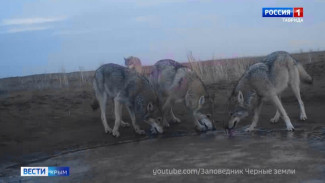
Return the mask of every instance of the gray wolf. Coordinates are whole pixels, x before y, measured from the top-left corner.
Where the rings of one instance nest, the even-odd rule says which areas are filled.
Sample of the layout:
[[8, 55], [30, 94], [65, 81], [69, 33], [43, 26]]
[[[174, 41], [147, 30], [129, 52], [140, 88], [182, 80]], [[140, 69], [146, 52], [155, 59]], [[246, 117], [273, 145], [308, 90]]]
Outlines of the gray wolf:
[[168, 114], [170, 114], [173, 121], [178, 123], [182, 121], [174, 115], [173, 108], [175, 103], [184, 102], [187, 109], [189, 113], [193, 117], [196, 128], [200, 131], [204, 131], [208, 129], [212, 129], [213, 125], [206, 115], [201, 114], [199, 111], [206, 102], [206, 98], [210, 99], [207, 91], [204, 84], [196, 74], [190, 69], [173, 60], [168, 59], [164, 60], [160, 60], [153, 66], [153, 70], [150, 75], [150, 80], [158, 96], [159, 100], [162, 105], [163, 117], [163, 125], [167, 127], [170, 125], [167, 119]]
[[[131, 118], [133, 127], [138, 134], [144, 134], [144, 131], [140, 129], [135, 119], [143, 120], [152, 126], [151, 131], [153, 132], [157, 131], [162, 134], [163, 130], [160, 124], [162, 114], [158, 102], [158, 98], [150, 84], [148, 79], [125, 67], [115, 64], [105, 64], [96, 70], [93, 82], [93, 86], [100, 109], [102, 122], [106, 133], [110, 133], [118, 138], [119, 134], [118, 130], [120, 125], [123, 126], [129, 126], [129, 124], [123, 121], [121, 117], [122, 113], [122, 105], [125, 105]], [[106, 104], [108, 99], [113, 99], [114, 103], [115, 124], [113, 130], [108, 126], [106, 118]], [[95, 103], [92, 108], [96, 108]]]
[[313, 80], [311, 76], [306, 72], [302, 65], [286, 52], [282, 51], [274, 52], [267, 56], [262, 61], [250, 66], [239, 80], [233, 91], [231, 96], [229, 99], [229, 110], [230, 119], [225, 125], [226, 130], [229, 132], [237, 125], [240, 120], [248, 116], [250, 112], [253, 112], [253, 119], [251, 125], [245, 131], [252, 131], [256, 127], [263, 102], [266, 100], [271, 100], [277, 109], [275, 116], [271, 120], [272, 123], [277, 123], [281, 115], [285, 123], [288, 131], [293, 131], [294, 127], [291, 122], [281, 102], [281, 92], [289, 86], [293, 92], [298, 101], [300, 109], [300, 120], [306, 120], [307, 118], [303, 102], [300, 95], [300, 81], [311, 84]]
[[142, 74], [142, 65], [140, 59], [136, 57], [131, 56], [127, 58], [124, 58], [125, 62], [125, 66], [128, 68], [132, 70], [134, 70], [139, 73]]

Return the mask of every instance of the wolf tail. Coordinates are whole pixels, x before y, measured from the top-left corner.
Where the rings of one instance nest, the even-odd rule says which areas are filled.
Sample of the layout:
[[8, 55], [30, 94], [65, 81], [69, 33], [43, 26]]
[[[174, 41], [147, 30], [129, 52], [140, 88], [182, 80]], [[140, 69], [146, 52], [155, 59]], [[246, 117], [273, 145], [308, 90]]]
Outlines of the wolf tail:
[[297, 68], [298, 68], [299, 74], [301, 81], [302, 81], [308, 84], [312, 84], [313, 83], [313, 79], [306, 71], [302, 65], [303, 64], [298, 63]]

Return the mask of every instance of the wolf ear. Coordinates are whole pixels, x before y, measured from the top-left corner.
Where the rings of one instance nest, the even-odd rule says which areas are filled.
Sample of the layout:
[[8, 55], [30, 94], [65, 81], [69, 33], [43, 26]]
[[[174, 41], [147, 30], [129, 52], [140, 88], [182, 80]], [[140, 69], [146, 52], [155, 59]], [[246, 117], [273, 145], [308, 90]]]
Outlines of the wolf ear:
[[243, 95], [241, 91], [239, 91], [237, 97], [239, 103], [242, 104], [244, 103], [244, 99]]
[[202, 106], [205, 102], [205, 98], [206, 97], [202, 96], [199, 98], [199, 106]]
[[150, 101], [147, 106], [147, 111], [152, 112], [154, 107], [152, 103]]

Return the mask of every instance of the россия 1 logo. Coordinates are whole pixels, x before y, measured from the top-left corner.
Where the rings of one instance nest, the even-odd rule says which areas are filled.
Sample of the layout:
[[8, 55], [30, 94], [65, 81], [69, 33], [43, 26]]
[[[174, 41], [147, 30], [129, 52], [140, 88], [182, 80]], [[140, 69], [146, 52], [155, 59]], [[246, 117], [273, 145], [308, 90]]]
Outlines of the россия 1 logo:
[[292, 7], [294, 8], [288, 7], [276, 7], [278, 8], [273, 7], [269, 7], [267, 8], [262, 8], [262, 17], [281, 17], [283, 20], [283, 22], [294, 22], [299, 23], [303, 22], [303, 18], [304, 14], [303, 11], [303, 7]]

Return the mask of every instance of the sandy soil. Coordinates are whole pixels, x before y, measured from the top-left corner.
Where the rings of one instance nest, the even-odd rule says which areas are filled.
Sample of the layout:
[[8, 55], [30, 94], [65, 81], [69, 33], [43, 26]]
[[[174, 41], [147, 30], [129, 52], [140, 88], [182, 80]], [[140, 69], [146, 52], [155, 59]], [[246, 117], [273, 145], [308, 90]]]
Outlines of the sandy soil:
[[[149, 133], [149, 126], [145, 124], [140, 125], [148, 132], [145, 136], [137, 135], [132, 128], [120, 128], [121, 138], [115, 138], [105, 133], [100, 120], [100, 112], [91, 110], [90, 105], [94, 96], [91, 88], [77, 88], [9, 93], [8, 95], [0, 97], [0, 179], [17, 181], [21, 178], [15, 176], [23, 165], [32, 165], [57, 166], [62, 165], [65, 159], [70, 160], [63, 166], [76, 166], [69, 161], [80, 161], [77, 165], [84, 166], [97, 167], [96, 162], [101, 161], [101, 157], [107, 162], [102, 170], [95, 169], [92, 178], [93, 182], [97, 177], [103, 180], [110, 175], [114, 175], [116, 180], [123, 175], [115, 171], [111, 172], [112, 169], [120, 170], [129, 163], [123, 156], [132, 156], [134, 165], [138, 170], [145, 163], [159, 162], [157, 166], [148, 165], [146, 171], [138, 171], [138, 182], [144, 179], [147, 172], [150, 180], [163, 180], [152, 178], [152, 168], [161, 165], [165, 167], [176, 165], [169, 158], [176, 157], [173, 147], [193, 142], [195, 147], [183, 147], [188, 150], [180, 152], [185, 156], [188, 151], [189, 155], [198, 154], [196, 161], [191, 163], [184, 160], [180, 167], [189, 169], [191, 165], [206, 166], [210, 168], [246, 168], [246, 166], [268, 168], [275, 168], [280, 167], [295, 169], [299, 174], [298, 178], [291, 177], [284, 179], [292, 182], [308, 180], [316, 182], [324, 178], [325, 169], [323, 160], [325, 150], [323, 142], [325, 138], [325, 81], [325, 61], [305, 65], [307, 72], [314, 77], [314, 85], [302, 85], [302, 98], [305, 104], [308, 121], [299, 121], [299, 109], [297, 101], [289, 89], [283, 97], [283, 103], [296, 129], [294, 133], [285, 132], [285, 124], [281, 121], [276, 124], [272, 124], [268, 121], [275, 113], [274, 107], [268, 103], [264, 105], [257, 131], [250, 134], [243, 133], [243, 129], [250, 124], [250, 118], [240, 123], [233, 139], [228, 139], [222, 132], [222, 124], [225, 118], [225, 108], [226, 100], [233, 86], [232, 83], [208, 85], [209, 92], [214, 94], [216, 107], [215, 117], [217, 132], [211, 132], [207, 135], [201, 134], [195, 131], [193, 123], [185, 114], [184, 106], [179, 105], [175, 113], [184, 121], [179, 124], [172, 125], [163, 135], [153, 136]], [[299, 159], [287, 159], [286, 154], [278, 164], [270, 161], [276, 161], [274, 154], [277, 154], [275, 147], [280, 147], [280, 150], [293, 156], [299, 155]], [[193, 179], [193, 176], [179, 176], [174, 180], [193, 180], [214, 180], [215, 176], [199, 176]], [[238, 153], [246, 157], [241, 160], [234, 159], [226, 163], [217, 158], [230, 158]], [[146, 161], [149, 152], [154, 154], [160, 152], [165, 152], [161, 159], [157, 157]], [[110, 104], [108, 118], [111, 126], [113, 126], [112, 108]], [[102, 156], [86, 156], [80, 154], [91, 153], [91, 149]], [[124, 121], [130, 121], [126, 111], [124, 109]], [[201, 136], [209, 136], [211, 140], [201, 141]], [[234, 182], [243, 178], [230, 176]], [[124, 143], [133, 142], [124, 145], [112, 146], [114, 144]], [[136, 143], [146, 139], [154, 139], [147, 142]], [[79, 172], [92, 172], [89, 168]], [[246, 181], [259, 179], [248, 177]], [[214, 152], [209, 159], [203, 158]], [[170, 179], [170, 175], [159, 177]], [[218, 176], [218, 180], [228, 178]], [[275, 180], [281, 180], [281, 177], [274, 177]], [[63, 181], [67, 181], [70, 179], [57, 179]], [[81, 180], [72, 175], [75, 180]], [[154, 147], [159, 148], [156, 153]], [[268, 162], [261, 162], [268, 158]], [[162, 144], [162, 147], [153, 144]], [[310, 144], [319, 144], [314, 147]], [[302, 167], [301, 162], [307, 165]], [[285, 140], [281, 139], [284, 134]], [[121, 157], [119, 161], [115, 160]], [[128, 180], [124, 177], [124, 181]]]

